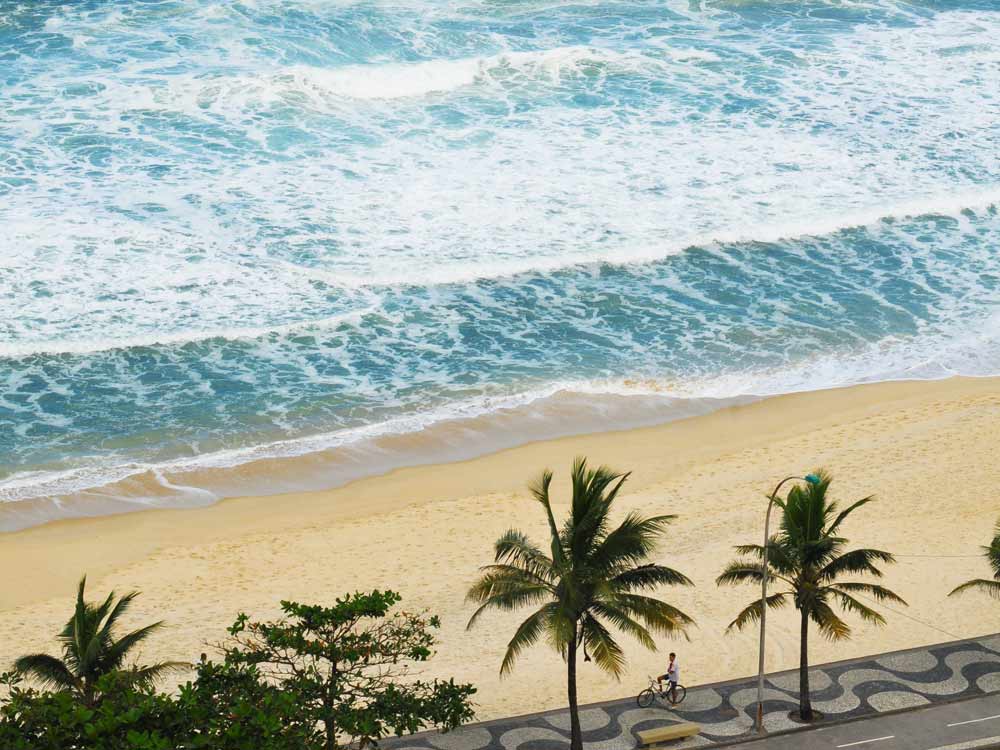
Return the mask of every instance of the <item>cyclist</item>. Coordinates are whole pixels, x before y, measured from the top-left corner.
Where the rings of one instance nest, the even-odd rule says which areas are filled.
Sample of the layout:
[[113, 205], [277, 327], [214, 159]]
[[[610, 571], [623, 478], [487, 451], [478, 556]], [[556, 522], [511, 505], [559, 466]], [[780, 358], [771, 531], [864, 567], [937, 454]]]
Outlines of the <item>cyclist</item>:
[[662, 689], [662, 681], [667, 679], [670, 687], [670, 699], [672, 703], [676, 703], [676, 689], [679, 682], [679, 666], [675, 652], [670, 652], [669, 656], [669, 660], [666, 673], [656, 678], [658, 683]]

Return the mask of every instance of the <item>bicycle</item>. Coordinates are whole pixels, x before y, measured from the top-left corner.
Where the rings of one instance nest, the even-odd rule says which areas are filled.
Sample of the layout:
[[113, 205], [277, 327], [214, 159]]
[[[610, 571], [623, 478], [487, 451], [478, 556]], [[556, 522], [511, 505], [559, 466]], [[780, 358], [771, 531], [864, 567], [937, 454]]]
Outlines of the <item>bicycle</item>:
[[[683, 685], [677, 684], [674, 692], [671, 688], [669, 681], [664, 688], [662, 683], [653, 677], [650, 677], [650, 683], [649, 687], [640, 692], [636, 699], [637, 703], [640, 708], [647, 708], [653, 704], [654, 700], [658, 697], [664, 702], [668, 703], [672, 706], [676, 706], [683, 702], [686, 696], [686, 689]], [[676, 700], [672, 699], [671, 692], [675, 693]]]

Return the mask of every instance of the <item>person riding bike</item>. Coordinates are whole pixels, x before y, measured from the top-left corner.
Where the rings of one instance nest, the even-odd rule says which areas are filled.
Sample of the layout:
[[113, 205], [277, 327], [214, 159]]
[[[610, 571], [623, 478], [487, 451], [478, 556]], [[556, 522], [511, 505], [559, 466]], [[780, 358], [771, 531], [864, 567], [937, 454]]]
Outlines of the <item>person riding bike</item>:
[[679, 682], [679, 666], [675, 652], [670, 652], [669, 656], [669, 660], [666, 673], [656, 678], [658, 683], [662, 686], [662, 681], [667, 680], [670, 686], [670, 699], [672, 703], [677, 703], [676, 692], [677, 686]]

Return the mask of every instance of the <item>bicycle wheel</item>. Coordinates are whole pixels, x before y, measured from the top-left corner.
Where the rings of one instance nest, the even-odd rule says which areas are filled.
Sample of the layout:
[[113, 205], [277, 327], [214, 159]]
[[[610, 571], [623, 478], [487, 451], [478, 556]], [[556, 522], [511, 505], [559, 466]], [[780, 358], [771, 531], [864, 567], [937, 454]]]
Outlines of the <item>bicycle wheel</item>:
[[655, 697], [655, 692], [650, 688], [648, 688], [639, 693], [636, 700], [637, 704], [640, 708], [647, 708], [653, 704]]
[[675, 706], [683, 702], [686, 696], [686, 688], [682, 685], [678, 684], [672, 694], [668, 691], [667, 697], [671, 704]]

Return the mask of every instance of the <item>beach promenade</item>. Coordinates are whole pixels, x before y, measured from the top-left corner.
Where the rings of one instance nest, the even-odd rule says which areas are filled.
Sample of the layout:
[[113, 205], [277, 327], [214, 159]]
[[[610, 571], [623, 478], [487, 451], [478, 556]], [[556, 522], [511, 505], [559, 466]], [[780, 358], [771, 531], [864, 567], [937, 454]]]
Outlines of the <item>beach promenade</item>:
[[[765, 726], [769, 733], [808, 732], [883, 714], [987, 696], [1000, 696], [1000, 634], [814, 666], [811, 673], [814, 707], [826, 717], [808, 730], [788, 718], [788, 713], [797, 706], [798, 672], [793, 670], [768, 675], [765, 696]], [[649, 708], [638, 708], [634, 695], [581, 708], [585, 745], [592, 750], [629, 750], [638, 746], [635, 732], [684, 721], [696, 722], [703, 728], [700, 736], [667, 745], [678, 749], [757, 740], [752, 728], [757, 695], [755, 678], [746, 678], [690, 688], [684, 703], [674, 709], [656, 704]], [[568, 744], [569, 713], [560, 710], [469, 725], [449, 734], [428, 732], [383, 743], [393, 750], [555, 750]], [[789, 735], [780, 748], [809, 747], [804, 735]], [[767, 742], [754, 742], [746, 746], [764, 750], [779, 740], [777, 735]], [[858, 748], [878, 736], [862, 730]], [[975, 715], [1000, 714], [1000, 701], [994, 711]], [[987, 743], [967, 747], [989, 747]], [[966, 720], [963, 713], [955, 723]], [[830, 747], [852, 746], [846, 743]]]

